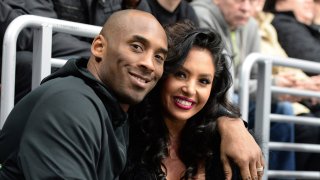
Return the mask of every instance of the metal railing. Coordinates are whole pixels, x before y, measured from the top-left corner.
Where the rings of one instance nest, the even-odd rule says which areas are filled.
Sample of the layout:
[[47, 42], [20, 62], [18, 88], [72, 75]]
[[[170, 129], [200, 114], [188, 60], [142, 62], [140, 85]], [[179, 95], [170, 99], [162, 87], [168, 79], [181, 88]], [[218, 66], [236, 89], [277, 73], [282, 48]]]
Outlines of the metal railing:
[[270, 132], [270, 122], [288, 122], [300, 124], [313, 125], [320, 126], [320, 118], [301, 117], [272, 114], [270, 113], [271, 103], [271, 93], [284, 93], [297, 96], [312, 97], [316, 97], [320, 98], [320, 92], [302, 90], [277, 87], [271, 85], [272, 70], [272, 66], [283, 66], [301, 69], [310, 72], [320, 74], [320, 63], [313, 62], [299, 59], [289, 58], [283, 58], [263, 55], [258, 53], [253, 53], [248, 56], [244, 62], [241, 69], [240, 80], [239, 98], [240, 98], [239, 104], [243, 118], [248, 120], [249, 96], [249, 83], [251, 70], [254, 64], [258, 63], [259, 74], [258, 75], [258, 88], [256, 98], [255, 128], [255, 132], [259, 132], [261, 136], [261, 140], [264, 144], [263, 151], [266, 159], [265, 166], [265, 174], [264, 179], [279, 177], [277, 178], [292, 178], [315, 179], [320, 179], [320, 172], [310, 171], [284, 171], [268, 170], [269, 149], [289, 151], [312, 152], [320, 153], [320, 145], [296, 143], [291, 143], [269, 142]]
[[100, 26], [96, 26], [85, 24], [49, 18], [31, 15], [22, 15], [13, 20], [8, 27], [4, 36], [3, 47], [2, 65], [1, 98], [0, 129], [1, 129], [6, 119], [14, 105], [15, 75], [16, 69], [16, 44], [19, 33], [25, 28], [30, 27], [35, 29], [33, 43], [34, 50], [33, 53], [33, 61], [32, 84], [32, 88], [39, 86], [41, 80], [51, 73], [51, 66], [60, 67], [65, 63], [65, 60], [51, 58], [52, 36], [52, 32], [60, 32], [83, 37], [89, 37], [91, 38], [95, 36], [100, 32], [101, 28]]

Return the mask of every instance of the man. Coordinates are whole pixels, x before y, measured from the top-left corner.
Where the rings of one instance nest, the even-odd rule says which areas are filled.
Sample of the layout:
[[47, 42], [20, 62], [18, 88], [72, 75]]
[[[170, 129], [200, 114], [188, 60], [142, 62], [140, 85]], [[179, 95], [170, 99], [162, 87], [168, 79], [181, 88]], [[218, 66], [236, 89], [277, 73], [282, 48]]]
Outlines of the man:
[[[165, 33], [161, 25], [150, 13], [134, 10], [126, 10], [114, 13], [108, 20], [100, 33], [94, 40], [91, 47], [91, 55], [89, 59], [69, 60], [65, 66], [44, 80], [42, 85], [32, 92], [16, 105], [10, 114], [0, 134], [0, 162], [3, 166], [0, 170], [0, 179], [117, 179], [123, 170], [126, 163], [126, 153], [128, 145], [128, 132], [127, 111], [129, 107], [141, 101], [154, 86], [163, 73], [163, 65], [167, 52], [167, 41]], [[263, 161], [260, 150], [244, 126], [243, 121], [220, 118], [218, 124], [222, 139], [221, 149], [226, 173], [230, 173], [229, 158], [234, 160], [250, 177], [249, 165], [258, 163], [263, 166]]]
[[260, 43], [258, 33], [258, 27], [256, 23], [251, 16], [251, 1], [246, 0], [242, 2], [237, 0], [194, 0], [191, 4], [195, 11], [199, 19], [200, 27], [211, 28], [216, 29], [223, 37], [226, 42], [226, 49], [231, 56], [232, 56], [234, 60], [235, 70], [237, 74], [242, 62], [249, 53], [255, 52], [259, 52], [259, 45]]
[[[228, 52], [233, 58], [233, 62], [235, 73], [235, 91], [239, 91], [239, 72], [243, 62], [249, 53], [260, 52], [260, 37], [258, 32], [259, 28], [252, 16], [255, 3], [256, 0], [194, 0], [191, 4], [195, 11], [199, 19], [200, 27], [211, 28], [216, 29], [223, 37], [226, 43], [226, 48]], [[295, 162], [294, 152], [277, 152], [273, 153], [270, 153], [270, 161], [269, 166], [271, 169], [294, 170]], [[294, 129], [293, 124], [272, 123], [270, 137], [272, 141], [293, 142], [294, 140]], [[249, 108], [250, 113], [249, 116], [249, 127], [253, 127], [255, 108], [255, 93], [257, 89], [257, 67], [254, 67], [251, 74], [250, 89], [249, 89], [252, 101]], [[272, 104], [271, 111], [272, 113], [289, 115], [293, 115], [292, 107], [289, 102], [278, 102]]]

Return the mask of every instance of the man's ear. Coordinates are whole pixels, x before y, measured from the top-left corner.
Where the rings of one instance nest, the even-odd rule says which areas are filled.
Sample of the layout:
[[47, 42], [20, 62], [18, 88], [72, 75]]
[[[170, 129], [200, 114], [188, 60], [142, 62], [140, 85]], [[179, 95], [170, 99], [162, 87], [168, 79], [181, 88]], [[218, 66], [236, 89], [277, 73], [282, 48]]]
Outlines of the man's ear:
[[106, 47], [106, 41], [104, 37], [100, 34], [101, 35], [96, 36], [93, 41], [91, 47], [91, 51], [94, 56], [100, 59], [102, 58], [104, 51], [104, 50]]

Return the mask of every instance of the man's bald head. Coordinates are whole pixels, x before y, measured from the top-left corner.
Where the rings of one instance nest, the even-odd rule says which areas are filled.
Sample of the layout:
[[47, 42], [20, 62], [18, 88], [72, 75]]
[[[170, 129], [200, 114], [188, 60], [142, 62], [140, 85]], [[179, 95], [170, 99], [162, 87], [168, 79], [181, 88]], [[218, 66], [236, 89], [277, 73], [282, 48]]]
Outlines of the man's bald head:
[[101, 30], [100, 34], [107, 38], [111, 36], [116, 36], [113, 34], [117, 34], [117, 33], [129, 31], [131, 29], [128, 27], [137, 26], [140, 24], [148, 23], [149, 24], [153, 24], [157, 26], [162, 29], [161, 25], [155, 17], [151, 14], [147, 12], [141, 11], [139, 10], [130, 9], [126, 10], [118, 11], [112, 14], [103, 26], [102, 30]]

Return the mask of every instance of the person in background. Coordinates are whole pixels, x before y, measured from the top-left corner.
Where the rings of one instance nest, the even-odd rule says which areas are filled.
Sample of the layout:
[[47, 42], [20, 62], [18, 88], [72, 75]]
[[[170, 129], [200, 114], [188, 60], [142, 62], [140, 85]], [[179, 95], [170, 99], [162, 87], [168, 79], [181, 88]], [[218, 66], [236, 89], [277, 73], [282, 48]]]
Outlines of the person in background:
[[[271, 21], [278, 34], [278, 38], [279, 42], [289, 57], [319, 62], [318, 60], [320, 45], [319, 32], [311, 25], [314, 18], [314, 0], [294, 0], [290, 1], [284, 0], [281, 1], [275, 0], [273, 1], [267, 1], [265, 7], [265, 11], [270, 11], [274, 13], [274, 19]], [[305, 125], [296, 126], [296, 135], [295, 142], [303, 143], [320, 144], [320, 131], [317, 127]], [[318, 164], [320, 158], [319, 154], [313, 153], [303, 153], [297, 152], [297, 157], [296, 170], [312, 170], [319, 171]], [[298, 88], [316, 91], [319, 91], [319, 75], [306, 72], [309, 76], [308, 79], [301, 81], [296, 81], [295, 83]], [[319, 118], [320, 111], [319, 104], [315, 101], [308, 99], [302, 99], [300, 102], [310, 110], [310, 114]]]
[[[260, 33], [261, 37], [261, 53], [272, 56], [285, 58], [288, 57], [284, 50], [282, 48], [278, 41], [277, 33], [275, 29], [271, 23], [274, 17], [272, 13], [262, 11], [266, 0], [258, 0], [255, 7], [254, 12], [254, 16], [259, 24]], [[298, 69], [276, 66], [278, 67], [273, 67], [273, 81], [274, 85], [282, 87], [295, 88], [300, 88], [306, 89], [299, 85], [304, 84], [308, 81], [312, 81], [312, 79], [302, 71]], [[319, 128], [313, 126], [301, 125], [295, 124], [295, 142], [302, 143], [316, 143], [319, 136]], [[288, 100], [293, 102], [294, 115], [307, 116], [314, 116], [307, 107], [300, 103], [301, 98], [297, 97], [293, 97], [286, 95], [283, 95], [275, 97], [279, 100]], [[306, 159], [309, 159], [310, 154], [306, 153], [295, 152], [296, 156], [296, 169], [303, 170], [306, 165]], [[317, 87], [311, 85], [308, 89], [316, 90]], [[272, 161], [277, 161], [277, 159], [273, 159]]]
[[[6, 28], [11, 23], [13, 19], [21, 15], [29, 14], [52, 18], [100, 26], [102, 26], [112, 13], [123, 9], [134, 8], [150, 12], [150, 10], [146, 0], [91, 0], [85, 1], [71, 0], [50, 0], [46, 1], [40, 0], [0, 0], [0, 40], [1, 46]], [[32, 64], [33, 38], [33, 33], [32, 29], [25, 29], [19, 36], [17, 43], [17, 58], [15, 92], [15, 104], [28, 93], [31, 91]], [[81, 38], [69, 34], [54, 32], [52, 39], [52, 57], [56, 57], [65, 59], [81, 57], [89, 58], [90, 54], [90, 48], [92, 39]], [[2, 55], [0, 58], [2, 63]]]
[[[237, 94], [239, 90], [239, 84], [240, 70], [245, 59], [250, 53], [256, 52], [260, 52], [261, 39], [260, 37], [258, 25], [253, 16], [253, 10], [255, 7], [256, 0], [193, 0], [191, 3], [199, 19], [200, 27], [211, 28], [216, 29], [223, 37], [226, 43], [226, 47], [228, 54], [232, 56], [233, 60], [233, 68], [235, 72], [235, 84], [234, 88], [235, 92], [235, 102], [238, 102]], [[281, 151], [270, 154], [269, 164], [269, 168], [272, 169], [293, 170], [295, 167], [295, 157], [294, 152], [279, 152]], [[291, 124], [277, 123], [272, 123], [270, 141], [290, 142], [294, 142], [294, 126]], [[258, 71], [257, 66], [254, 66], [251, 72], [249, 92], [250, 92], [249, 119], [249, 129], [254, 127], [256, 104], [255, 99], [255, 94], [257, 90], [257, 73]], [[287, 102], [277, 102], [272, 102], [271, 111], [272, 113], [289, 115], [293, 115], [293, 109], [291, 103]], [[273, 159], [277, 159], [274, 162]]]
[[[17, 17], [25, 14], [29, 14], [29, 12], [26, 8], [25, 1], [23, 0], [13, 0], [15, 1], [0, 0], [0, 44], [0, 78], [2, 75], [2, 62], [3, 40], [5, 32], [10, 23]], [[15, 88], [16, 86], [15, 92], [17, 102], [20, 99], [31, 90], [32, 65], [29, 59], [33, 56], [27, 52], [17, 52], [16, 58], [19, 60], [16, 63], [16, 75]], [[17, 41], [17, 49], [20, 50], [25, 48], [25, 42], [26, 41], [22, 40], [23, 36], [24, 35], [20, 35]], [[32, 31], [25, 29], [20, 34], [28, 34]], [[1, 84], [1, 79], [0, 82]]]
[[271, 2], [268, 3], [265, 10], [273, 12], [275, 16], [272, 22], [272, 24], [275, 28], [278, 34], [278, 38], [279, 42], [289, 57], [308, 60], [316, 62], [320, 62], [319, 58], [320, 52], [320, 40], [314, 36], [320, 33], [311, 27], [314, 17], [314, 4], [313, 0], [274, 0], [273, 8]]
[[182, 21], [187, 19], [191, 21], [196, 25], [198, 25], [198, 19], [193, 9], [186, 0], [148, 0], [148, 3], [150, 7], [151, 12], [159, 21], [162, 25], [174, 24], [174, 23]]
[[314, 13], [313, 24], [318, 25], [320, 25], [320, 0], [314, 0]]
[[[220, 106], [224, 107], [229, 111], [228, 116], [235, 118], [240, 118], [239, 110], [231, 105], [227, 98], [227, 92], [232, 83], [232, 78], [228, 68], [229, 65], [225, 59], [223, 52], [224, 45], [220, 35], [213, 30], [195, 28], [192, 23], [183, 22], [167, 27], [167, 33], [169, 40], [169, 49], [167, 61], [165, 64], [164, 74], [157, 85], [141, 103], [131, 111], [131, 122], [130, 143], [128, 157], [129, 157], [127, 171], [123, 174], [123, 179], [129, 180], [134, 179], [196, 179], [200, 180], [209, 179], [225, 179], [222, 163], [220, 161], [220, 138], [216, 124]], [[263, 160], [255, 162], [256, 166], [249, 177], [243, 174], [242, 179], [257, 179], [262, 176]], [[233, 166], [232, 179], [240, 179], [240, 175]]]

